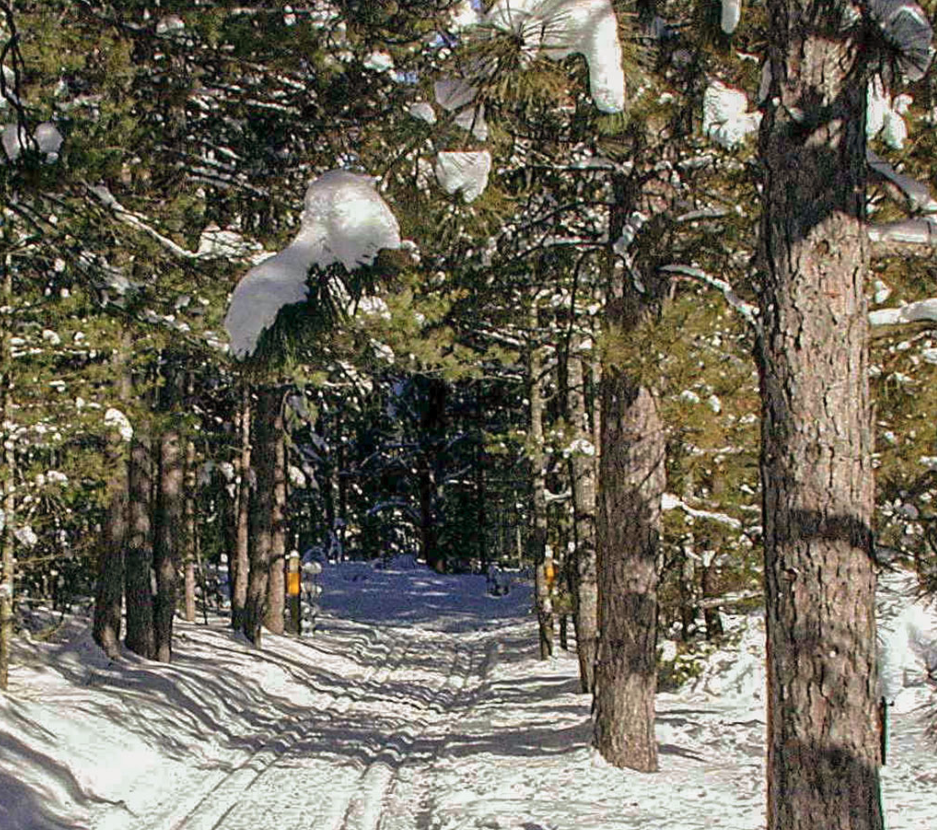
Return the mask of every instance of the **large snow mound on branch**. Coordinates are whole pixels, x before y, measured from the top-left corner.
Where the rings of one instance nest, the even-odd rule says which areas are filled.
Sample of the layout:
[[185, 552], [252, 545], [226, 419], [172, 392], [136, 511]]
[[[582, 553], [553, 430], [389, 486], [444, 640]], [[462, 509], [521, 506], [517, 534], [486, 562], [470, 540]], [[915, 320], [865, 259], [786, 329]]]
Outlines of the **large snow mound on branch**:
[[380, 249], [399, 248], [401, 242], [398, 222], [389, 207], [377, 192], [373, 177], [335, 169], [324, 174], [310, 184], [305, 195], [300, 231], [287, 248], [252, 268], [241, 280], [234, 291], [225, 322], [235, 357], [245, 357], [253, 353], [263, 331], [273, 325], [281, 307], [305, 301], [307, 294], [306, 278], [312, 265], [324, 268], [339, 262], [349, 271], [372, 262]]
[[610, 0], [499, 0], [490, 10], [485, 20], [487, 25], [513, 33], [522, 39], [525, 51], [532, 57], [540, 53], [553, 60], [561, 60], [575, 53], [584, 55], [589, 68], [591, 95], [598, 109], [607, 113], [621, 112], [624, 108], [625, 85], [622, 64], [622, 49], [618, 31], [618, 22]]

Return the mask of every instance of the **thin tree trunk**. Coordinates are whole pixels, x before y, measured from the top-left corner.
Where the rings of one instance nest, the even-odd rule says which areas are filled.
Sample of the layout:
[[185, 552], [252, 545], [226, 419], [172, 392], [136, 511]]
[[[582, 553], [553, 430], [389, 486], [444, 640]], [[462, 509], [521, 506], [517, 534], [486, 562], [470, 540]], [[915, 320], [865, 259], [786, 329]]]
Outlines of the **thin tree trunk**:
[[153, 555], [151, 535], [152, 493], [152, 464], [150, 439], [138, 429], [132, 445], [129, 472], [129, 536], [125, 559], [126, 645], [133, 652], [149, 659], [154, 658], [156, 653], [153, 607], [152, 576]]
[[[546, 497], [546, 483], [544, 449], [544, 428], [545, 406], [542, 388], [546, 347], [535, 343], [530, 349], [529, 360], [529, 387], [528, 394], [529, 406], [530, 440], [528, 451], [531, 475], [531, 526], [529, 538], [529, 556], [535, 567], [535, 598], [537, 609], [540, 649], [540, 659], [545, 660], [551, 657], [554, 651], [554, 617], [550, 584], [548, 579], [547, 568], [548, 515]], [[532, 336], [536, 336], [539, 325], [537, 299], [535, 295], [531, 312], [531, 324]], [[551, 557], [549, 567], [553, 565]]]
[[769, 56], [772, 79], [761, 132], [761, 152], [765, 171], [762, 220], [761, 333], [757, 350], [763, 406], [761, 474], [763, 494], [768, 656], [768, 830], [881, 830], [883, 823], [880, 797], [874, 593], [871, 522], [873, 503], [871, 415], [868, 382], [868, 327], [865, 295], [869, 252], [864, 226], [866, 77], [861, 22], [850, 31], [839, 27], [847, 18], [848, 4], [820, 4], [812, 0], [769, 0]]
[[[163, 662], [171, 661], [173, 620], [177, 602], [179, 568], [181, 563], [181, 547], [184, 537], [183, 457], [182, 438], [176, 424], [166, 424], [159, 438], [159, 461], [156, 521], [154, 531], [154, 566], [156, 574], [156, 595], [154, 601], [154, 617], [156, 640], [156, 659]], [[177, 417], [175, 409], [180, 397], [179, 392], [180, 373], [170, 365], [167, 370], [164, 408], [169, 411], [166, 417], [174, 421]]]
[[441, 570], [445, 563], [439, 544], [439, 533], [436, 506], [437, 492], [436, 465], [439, 451], [445, 441], [445, 411], [447, 387], [444, 381], [433, 378], [427, 382], [425, 408], [421, 415], [419, 439], [421, 446], [417, 463], [420, 513], [421, 553], [429, 567]]
[[236, 630], [246, 630], [244, 617], [246, 608], [250, 565], [250, 554], [251, 448], [251, 399], [249, 386], [245, 383], [242, 389], [239, 421], [241, 448], [239, 464], [240, 478], [238, 488], [236, 515], [236, 547], [230, 562], [231, 614], [231, 625]]
[[265, 627], [274, 634], [283, 634], [285, 629], [286, 597], [286, 553], [287, 547], [286, 530], [287, 479], [284, 422], [282, 414], [282, 394], [277, 390], [278, 397], [274, 428], [270, 438], [273, 442], [272, 455], [274, 466], [272, 471], [273, 487], [272, 513], [270, 523], [270, 548], [268, 592], [264, 621]]
[[250, 568], [244, 616], [243, 632], [258, 648], [262, 643], [262, 625], [266, 615], [273, 537], [275, 505], [277, 437], [280, 430], [280, 392], [275, 386], [258, 387], [252, 418], [252, 468], [255, 475], [256, 485], [251, 494], [250, 505]]
[[583, 693], [591, 693], [594, 688], [594, 676], [598, 631], [598, 595], [595, 534], [596, 488], [595, 445], [593, 445], [586, 404], [584, 361], [582, 355], [582, 337], [573, 334], [567, 361], [568, 409], [568, 420], [572, 427], [576, 447], [570, 458], [570, 471], [574, 518], [575, 546], [573, 566], [573, 593], [577, 649], [580, 671], [580, 688]]
[[[112, 470], [108, 488], [109, 501], [97, 566], [92, 634], [94, 640], [112, 660], [119, 657], [122, 620], [122, 603], [124, 588], [124, 551], [128, 532], [129, 474], [125, 439], [118, 430], [111, 428], [105, 451], [106, 463]], [[112, 362], [112, 369], [117, 381], [116, 388], [118, 401], [123, 404], [129, 399], [131, 381], [126, 364], [131, 344], [126, 331], [120, 333], [120, 343]]]
[[[12, 408], [13, 368], [8, 315], [3, 314], [0, 332], [0, 428], [3, 441], [2, 445], [3, 461], [0, 477], [2, 508], [0, 512], [0, 690], [7, 690], [8, 686], [14, 615], [15, 548], [12, 528], [16, 506], [14, 492], [15, 456], [7, 425], [12, 423]], [[11, 261], [8, 254], [4, 259], [2, 306], [12, 306], [13, 298]]]
[[184, 517], [186, 546], [182, 557], [184, 565], [184, 619], [189, 622], [194, 622], [196, 617], [196, 566], [197, 560], [196, 549], [196, 521], [195, 496], [197, 483], [195, 466], [196, 462], [196, 450], [194, 442], [190, 440], [186, 442], [184, 483]]

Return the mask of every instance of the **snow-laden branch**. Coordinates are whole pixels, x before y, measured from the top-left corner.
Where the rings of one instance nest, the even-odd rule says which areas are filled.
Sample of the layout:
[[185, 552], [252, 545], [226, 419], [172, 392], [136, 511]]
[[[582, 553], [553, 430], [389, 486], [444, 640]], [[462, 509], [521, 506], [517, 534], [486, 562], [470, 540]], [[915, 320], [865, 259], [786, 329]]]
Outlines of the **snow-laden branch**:
[[[870, 170], [896, 187], [904, 194], [912, 210], [917, 212], [930, 213], [937, 212], [937, 202], [933, 199], [929, 187], [924, 183], [896, 171], [892, 165], [880, 157], [870, 149], [867, 149], [867, 162]], [[870, 230], [870, 235], [874, 228]]]
[[917, 322], [937, 322], [937, 297], [910, 303], [898, 308], [876, 310], [869, 314], [870, 325], [877, 326], [896, 325]]
[[661, 509], [665, 511], [677, 509], [681, 510], [689, 516], [695, 518], [708, 519], [729, 526], [736, 530], [742, 530], [743, 526], [741, 521], [726, 514], [692, 508], [679, 498], [666, 492], [662, 497], [661, 504]]
[[273, 325], [281, 308], [305, 301], [308, 293], [307, 277], [311, 267], [327, 268], [338, 262], [349, 271], [372, 263], [380, 249], [401, 248], [399, 226], [394, 215], [377, 191], [373, 177], [333, 169], [311, 182], [306, 192], [299, 233], [284, 250], [255, 266], [241, 279], [234, 292], [225, 320], [235, 357], [244, 357], [253, 354], [262, 332]]
[[718, 290], [723, 294], [730, 306], [734, 308], [750, 325], [757, 329], [759, 325], [757, 308], [753, 305], [745, 302], [736, 294], [731, 284], [724, 280], [715, 277], [696, 267], [679, 264], [672, 264], [661, 266], [660, 270], [667, 273], [678, 274], [689, 277]]
[[186, 259], [201, 259], [201, 255], [196, 252], [190, 251], [157, 231], [146, 222], [144, 217], [124, 207], [110, 191], [106, 186], [100, 185], [95, 186], [85, 185], [88, 192], [96, 198], [105, 207], [112, 211], [116, 218], [123, 223], [140, 231], [149, 236], [174, 255]]

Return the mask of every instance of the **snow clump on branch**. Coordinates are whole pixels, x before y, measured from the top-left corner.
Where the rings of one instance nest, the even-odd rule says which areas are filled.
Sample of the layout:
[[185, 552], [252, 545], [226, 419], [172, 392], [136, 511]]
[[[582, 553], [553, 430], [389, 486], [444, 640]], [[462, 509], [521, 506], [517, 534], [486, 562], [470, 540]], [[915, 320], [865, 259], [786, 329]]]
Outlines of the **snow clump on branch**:
[[380, 249], [401, 247], [399, 225], [392, 211], [377, 191], [373, 177], [334, 169], [322, 175], [310, 184], [306, 192], [299, 233], [287, 248], [255, 266], [244, 276], [236, 287], [224, 322], [234, 355], [240, 359], [253, 354], [263, 331], [273, 325], [281, 308], [307, 299], [307, 275], [312, 265], [323, 269], [339, 262], [349, 271], [372, 263]]
[[511, 32], [523, 39], [526, 52], [532, 55], [542, 52], [548, 59], [559, 61], [575, 53], [582, 54], [588, 64], [591, 95], [598, 109], [606, 113], [617, 113], [623, 111], [625, 102], [625, 85], [622, 64], [622, 49], [618, 31], [618, 22], [610, 0], [498, 0], [485, 18], [485, 24], [498, 29]]

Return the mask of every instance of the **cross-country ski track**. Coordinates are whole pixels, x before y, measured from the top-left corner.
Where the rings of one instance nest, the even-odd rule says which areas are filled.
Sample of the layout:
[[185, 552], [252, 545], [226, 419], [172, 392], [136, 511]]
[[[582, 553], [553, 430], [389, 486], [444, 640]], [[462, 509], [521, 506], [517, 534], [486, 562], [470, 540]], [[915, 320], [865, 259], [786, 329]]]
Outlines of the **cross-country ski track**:
[[[760, 830], [764, 825], [764, 635], [760, 616], [726, 618], [731, 640], [707, 659], [701, 675], [675, 692], [658, 694], [657, 732], [661, 772], [649, 775], [609, 767], [591, 750], [590, 697], [579, 693], [575, 653], [559, 651], [550, 661], [538, 660], [536, 622], [530, 611], [530, 584], [519, 577], [506, 598], [488, 595], [484, 576], [441, 576], [423, 568], [377, 570], [360, 562], [325, 567], [322, 615], [315, 632], [298, 637], [265, 633], [259, 650], [231, 631], [222, 613], [194, 623], [178, 622], [172, 663], [149, 662], [128, 654], [112, 663], [91, 643], [86, 616], [67, 617], [50, 633], [18, 639], [11, 694], [0, 698], [0, 829], [5, 830], [694, 830]], [[892, 719], [890, 756], [882, 772], [889, 830], [930, 830], [937, 810], [937, 756], [925, 733], [934, 697], [929, 686], [909, 687]]]

